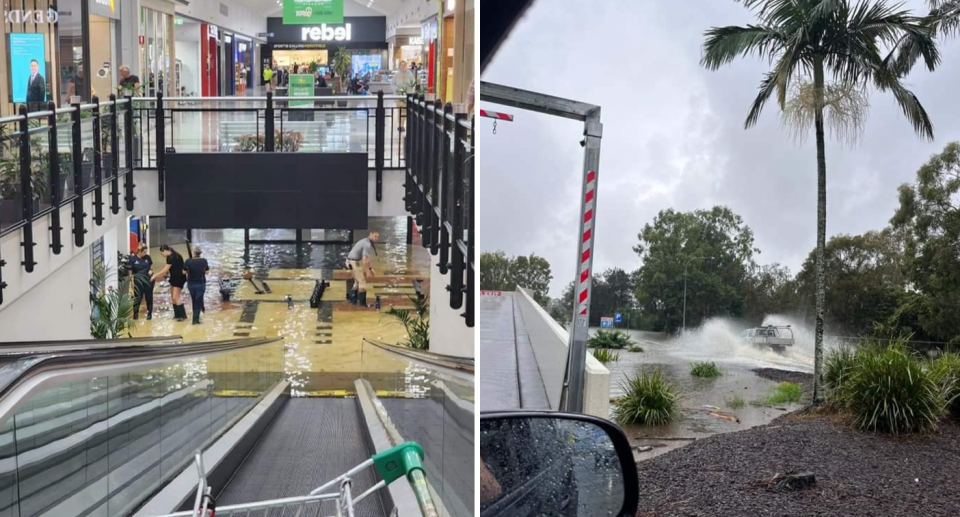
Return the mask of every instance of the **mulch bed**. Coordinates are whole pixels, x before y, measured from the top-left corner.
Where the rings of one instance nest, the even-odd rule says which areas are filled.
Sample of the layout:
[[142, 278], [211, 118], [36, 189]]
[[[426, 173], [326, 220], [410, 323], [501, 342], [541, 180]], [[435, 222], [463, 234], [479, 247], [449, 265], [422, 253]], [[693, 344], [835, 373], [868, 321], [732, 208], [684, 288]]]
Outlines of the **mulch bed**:
[[[814, 413], [803, 416], [785, 415], [766, 425], [739, 432], [716, 435], [638, 464], [640, 487], [640, 516], [726, 517], [762, 516], [960, 516], [960, 426], [955, 422], [944, 423], [939, 432], [925, 435], [895, 436], [859, 432], [832, 414]], [[809, 471], [817, 477], [815, 487], [800, 491], [784, 491], [773, 488], [769, 482], [776, 474]]]

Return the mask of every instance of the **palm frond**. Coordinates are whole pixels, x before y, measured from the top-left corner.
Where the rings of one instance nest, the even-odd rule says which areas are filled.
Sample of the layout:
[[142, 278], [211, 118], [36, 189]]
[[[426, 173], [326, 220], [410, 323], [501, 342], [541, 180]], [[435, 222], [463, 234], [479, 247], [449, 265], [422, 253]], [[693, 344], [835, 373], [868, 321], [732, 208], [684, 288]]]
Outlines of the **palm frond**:
[[701, 65], [711, 70], [715, 70], [741, 56], [745, 56], [756, 53], [758, 56], [771, 58], [781, 52], [786, 39], [785, 35], [771, 27], [756, 25], [749, 25], [745, 27], [734, 26], [720, 27], [708, 29], [705, 33], [706, 40], [703, 46]]
[[407, 335], [407, 339], [399, 344], [412, 348], [422, 350], [429, 350], [429, 303], [428, 298], [424, 297], [423, 298], [411, 296], [409, 298], [414, 306], [413, 310], [391, 307], [386, 310], [385, 314], [394, 318], [405, 328]]

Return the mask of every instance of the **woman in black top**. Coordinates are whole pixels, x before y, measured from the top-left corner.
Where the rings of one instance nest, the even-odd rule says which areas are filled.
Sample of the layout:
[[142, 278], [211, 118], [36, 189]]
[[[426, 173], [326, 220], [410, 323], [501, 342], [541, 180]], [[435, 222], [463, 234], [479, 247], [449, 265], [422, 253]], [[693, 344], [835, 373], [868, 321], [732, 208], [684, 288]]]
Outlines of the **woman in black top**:
[[201, 258], [201, 250], [195, 246], [193, 249], [193, 257], [187, 260], [184, 265], [184, 271], [187, 277], [187, 284], [192, 301], [193, 311], [193, 318], [192, 325], [200, 324], [200, 314], [203, 309], [203, 299], [206, 285], [205, 274], [210, 270], [206, 259]]
[[173, 306], [175, 319], [178, 321], [185, 321], [187, 317], [185, 309], [180, 302], [182, 289], [186, 283], [186, 279], [184, 273], [184, 261], [181, 255], [168, 245], [165, 244], [160, 247], [161, 254], [166, 258], [166, 266], [152, 277], [151, 280], [155, 281], [162, 278], [168, 273], [171, 287], [171, 298]]
[[145, 243], [140, 243], [135, 254], [130, 256], [129, 262], [131, 267], [131, 275], [133, 279], [134, 293], [134, 320], [138, 319], [140, 306], [143, 299], [146, 299], [147, 313], [146, 319], [151, 321], [153, 306], [153, 283], [151, 279], [152, 267], [152, 260], [147, 251], [147, 247]]

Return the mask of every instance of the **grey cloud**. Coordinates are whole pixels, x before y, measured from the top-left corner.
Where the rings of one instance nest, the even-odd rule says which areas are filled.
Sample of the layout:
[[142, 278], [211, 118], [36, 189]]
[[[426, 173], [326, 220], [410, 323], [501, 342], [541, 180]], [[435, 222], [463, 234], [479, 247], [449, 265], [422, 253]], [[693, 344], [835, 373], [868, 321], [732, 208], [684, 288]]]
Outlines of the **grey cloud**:
[[[604, 129], [598, 202], [596, 271], [615, 266], [632, 271], [640, 262], [631, 249], [641, 228], [665, 207], [687, 210], [725, 203], [742, 216], [755, 232], [761, 263], [781, 262], [796, 272], [815, 242], [816, 171], [813, 141], [799, 145], [780, 126], [775, 103], [769, 104], [756, 127], [745, 131], [742, 124], [767, 64], [757, 58], [742, 59], [714, 73], [699, 67], [702, 33], [709, 26], [752, 23], [753, 15], [731, 0], [573, 2], [541, 0], [518, 26], [482, 79], [602, 105]], [[478, 174], [479, 243], [481, 250], [503, 249], [509, 254], [539, 253], [552, 263], [554, 275], [551, 292], [555, 297], [574, 276], [577, 216], [582, 156], [578, 123], [481, 103], [485, 107], [515, 113], [516, 122], [499, 124], [497, 135], [490, 135], [490, 120], [477, 122], [480, 152]], [[915, 135], [890, 96], [872, 90], [870, 117], [860, 145], [851, 149], [828, 141], [828, 234], [857, 233], [884, 227], [896, 206], [896, 186], [913, 180], [917, 168], [948, 141], [960, 139], [956, 90], [960, 80], [960, 42], [960, 38], [942, 44], [943, 64], [934, 74], [919, 69], [907, 81], [934, 119], [937, 142], [925, 142]], [[906, 5], [920, 12], [925, 2], [913, 0]]]

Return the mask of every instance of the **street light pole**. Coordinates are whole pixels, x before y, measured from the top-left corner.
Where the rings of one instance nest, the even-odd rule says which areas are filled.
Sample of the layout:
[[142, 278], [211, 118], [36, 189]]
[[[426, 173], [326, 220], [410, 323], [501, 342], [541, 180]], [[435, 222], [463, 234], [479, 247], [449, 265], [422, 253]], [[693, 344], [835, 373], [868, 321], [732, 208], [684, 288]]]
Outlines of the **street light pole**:
[[682, 334], [685, 334], [686, 330], [685, 320], [686, 312], [687, 285], [687, 268], [691, 260], [696, 259], [702, 259], [705, 257], [699, 256], [694, 256], [687, 259], [684, 264], [684, 287], [683, 304], [682, 327]]

